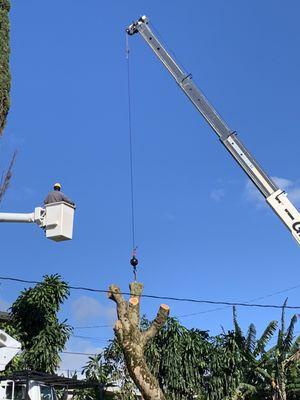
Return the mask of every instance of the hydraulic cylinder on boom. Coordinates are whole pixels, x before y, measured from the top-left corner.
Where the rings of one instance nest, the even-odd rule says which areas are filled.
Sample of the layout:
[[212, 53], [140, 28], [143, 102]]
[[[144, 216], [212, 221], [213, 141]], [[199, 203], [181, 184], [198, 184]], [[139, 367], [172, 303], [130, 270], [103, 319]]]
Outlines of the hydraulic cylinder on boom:
[[276, 184], [263, 170], [254, 158], [238, 138], [236, 132], [229, 128], [193, 81], [192, 75], [187, 73], [178, 65], [155, 35], [149, 26], [149, 19], [143, 15], [140, 19], [130, 25], [127, 29], [127, 34], [132, 35], [139, 33], [151, 48], [173, 77], [176, 82], [201, 114], [217, 135], [221, 142], [256, 186], [271, 207], [290, 231], [297, 242], [300, 244], [300, 214], [288, 198], [284, 190], [280, 189]]

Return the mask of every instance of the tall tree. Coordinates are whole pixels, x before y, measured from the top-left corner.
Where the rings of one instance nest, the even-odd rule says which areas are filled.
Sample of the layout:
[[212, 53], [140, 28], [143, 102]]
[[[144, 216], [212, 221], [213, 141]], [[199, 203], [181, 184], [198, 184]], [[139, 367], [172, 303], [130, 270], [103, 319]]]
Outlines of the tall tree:
[[267, 326], [259, 339], [256, 336], [256, 329], [255, 324], [251, 323], [246, 334], [243, 333], [237, 319], [236, 307], [233, 307], [234, 338], [242, 356], [240, 366], [240, 373], [241, 371], [240, 381], [233, 396], [234, 398], [243, 399], [263, 399], [267, 397], [272, 387], [272, 378], [267, 369], [266, 366], [268, 359], [266, 347], [273, 336], [277, 328], [277, 321], [271, 321]]
[[[169, 317], [161, 330], [147, 344], [144, 352], [147, 364], [151, 372], [156, 378], [167, 400], [185, 400], [195, 398], [199, 400], [222, 400], [229, 399], [239, 383], [239, 365], [238, 361], [240, 354], [239, 348], [236, 344], [233, 333], [224, 334], [215, 338], [209, 336], [208, 332], [195, 329], [190, 330], [181, 325], [176, 319]], [[104, 352], [105, 361], [112, 367], [110, 380], [118, 383], [120, 391], [118, 399], [135, 400], [135, 392], [126, 367], [122, 350], [118, 342], [114, 340]], [[148, 330], [150, 323], [144, 316], [141, 320], [141, 331]]]
[[[295, 391], [297, 379], [292, 373], [298, 370], [294, 368], [299, 367], [300, 355], [300, 335], [295, 340], [295, 325], [297, 321], [297, 317], [295, 314], [291, 319], [287, 328], [286, 325], [286, 310], [287, 300], [283, 304], [281, 319], [281, 325], [278, 334], [277, 342], [275, 346], [269, 350], [267, 354], [269, 358], [267, 367], [269, 370], [272, 377], [272, 400], [287, 400], [289, 387]], [[294, 381], [289, 382], [289, 378], [295, 379]]]
[[268, 325], [260, 339], [256, 339], [256, 331], [255, 326], [251, 324], [246, 335], [244, 335], [238, 323], [235, 308], [233, 313], [234, 329], [234, 334], [235, 340], [242, 354], [242, 361], [240, 365], [240, 381], [235, 392], [231, 398], [234, 400], [239, 399], [244, 400], [293, 400], [299, 398], [300, 390], [300, 382], [299, 378], [300, 364], [300, 335], [295, 339], [294, 331], [297, 318], [296, 314], [292, 317], [287, 328], [285, 320], [286, 300], [282, 308], [281, 323], [278, 333], [277, 344], [269, 350], [266, 349], [267, 344], [273, 336], [277, 328], [277, 321], [271, 321]]
[[[10, 24], [9, 20], [10, 2], [9, 0], [0, 0], [0, 136], [2, 136], [10, 106], [10, 95], [11, 81], [10, 66], [9, 62], [10, 58]], [[12, 171], [16, 156], [16, 152], [14, 152], [9, 166], [6, 172], [3, 172], [0, 181], [0, 204], [11, 181]]]
[[59, 323], [58, 313], [62, 304], [69, 295], [69, 291], [67, 283], [63, 281], [59, 275], [45, 275], [43, 282], [39, 283], [34, 287], [24, 290], [13, 304], [11, 308], [12, 320], [11, 326], [8, 330], [12, 335], [20, 340], [24, 351], [16, 361], [15, 368], [23, 368], [45, 372], [54, 373], [58, 367], [60, 362], [60, 358], [59, 353], [63, 350], [71, 332], [71, 327], [64, 321]]
[[209, 369], [210, 360], [214, 349], [211, 341], [207, 332], [196, 329], [189, 330], [183, 326], [174, 318], [168, 318], [167, 322], [163, 328], [149, 343], [145, 352], [148, 363], [152, 372], [157, 378], [161, 387], [166, 394], [167, 398], [177, 400], [191, 398], [198, 396], [203, 395]]
[[125, 362], [129, 373], [145, 400], [164, 400], [165, 398], [157, 380], [150, 371], [145, 358], [145, 348], [151, 339], [153, 339], [161, 329], [165, 323], [169, 314], [169, 307], [164, 304], [161, 305], [155, 319], [145, 331], [140, 329], [140, 300], [143, 290], [143, 284], [136, 282], [130, 283], [130, 298], [127, 302], [122, 295], [119, 288], [115, 285], [111, 285], [109, 289], [108, 297], [116, 303], [118, 318], [114, 328], [115, 334], [124, 354]]

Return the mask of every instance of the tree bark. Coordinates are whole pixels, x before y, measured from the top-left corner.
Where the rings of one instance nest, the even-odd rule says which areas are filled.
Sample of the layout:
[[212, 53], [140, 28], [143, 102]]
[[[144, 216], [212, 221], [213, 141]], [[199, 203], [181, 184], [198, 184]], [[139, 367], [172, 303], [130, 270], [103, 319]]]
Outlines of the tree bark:
[[164, 394], [160, 388], [157, 380], [150, 372], [145, 360], [144, 351], [147, 344], [159, 331], [165, 323], [170, 311], [168, 305], [162, 304], [159, 309], [156, 317], [150, 326], [146, 331], [141, 331], [140, 326], [140, 301], [143, 290], [143, 283], [134, 282], [130, 284], [130, 298], [127, 302], [123, 297], [119, 288], [115, 285], [111, 285], [107, 296], [116, 303], [118, 319], [114, 327], [115, 334], [123, 350], [125, 361], [129, 374], [140, 391], [144, 400], [165, 400]]
[[287, 396], [286, 395], [286, 372], [284, 366], [280, 366], [279, 371], [278, 381], [279, 397], [280, 400], [286, 400]]

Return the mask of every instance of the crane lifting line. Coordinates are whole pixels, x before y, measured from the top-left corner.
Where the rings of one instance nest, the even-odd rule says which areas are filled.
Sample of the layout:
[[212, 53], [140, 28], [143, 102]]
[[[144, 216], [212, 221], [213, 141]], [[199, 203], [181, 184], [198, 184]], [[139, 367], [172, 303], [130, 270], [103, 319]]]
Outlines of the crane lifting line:
[[130, 181], [131, 203], [131, 220], [132, 242], [132, 257], [130, 261], [133, 268], [134, 280], [137, 281], [137, 267], [138, 261], [136, 257], [136, 252], [137, 248], [135, 238], [135, 200], [134, 193], [135, 195], [134, 186], [133, 159], [133, 149], [132, 126], [132, 118], [131, 95], [131, 91], [130, 68], [130, 49], [129, 45], [128, 36], [125, 31], [125, 47], [127, 70], [127, 92], [128, 100], [127, 98], [128, 106], [128, 122], [129, 144], [130, 171]]

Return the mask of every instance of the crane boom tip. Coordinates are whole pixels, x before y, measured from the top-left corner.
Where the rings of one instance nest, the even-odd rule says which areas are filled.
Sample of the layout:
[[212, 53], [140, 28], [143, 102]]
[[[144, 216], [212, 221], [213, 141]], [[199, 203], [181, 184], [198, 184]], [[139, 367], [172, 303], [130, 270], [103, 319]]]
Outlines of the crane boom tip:
[[136, 21], [132, 22], [126, 30], [127, 34], [129, 35], [133, 35], [138, 32], [138, 26], [144, 23], [148, 24], [149, 20], [147, 16], [143, 15]]

